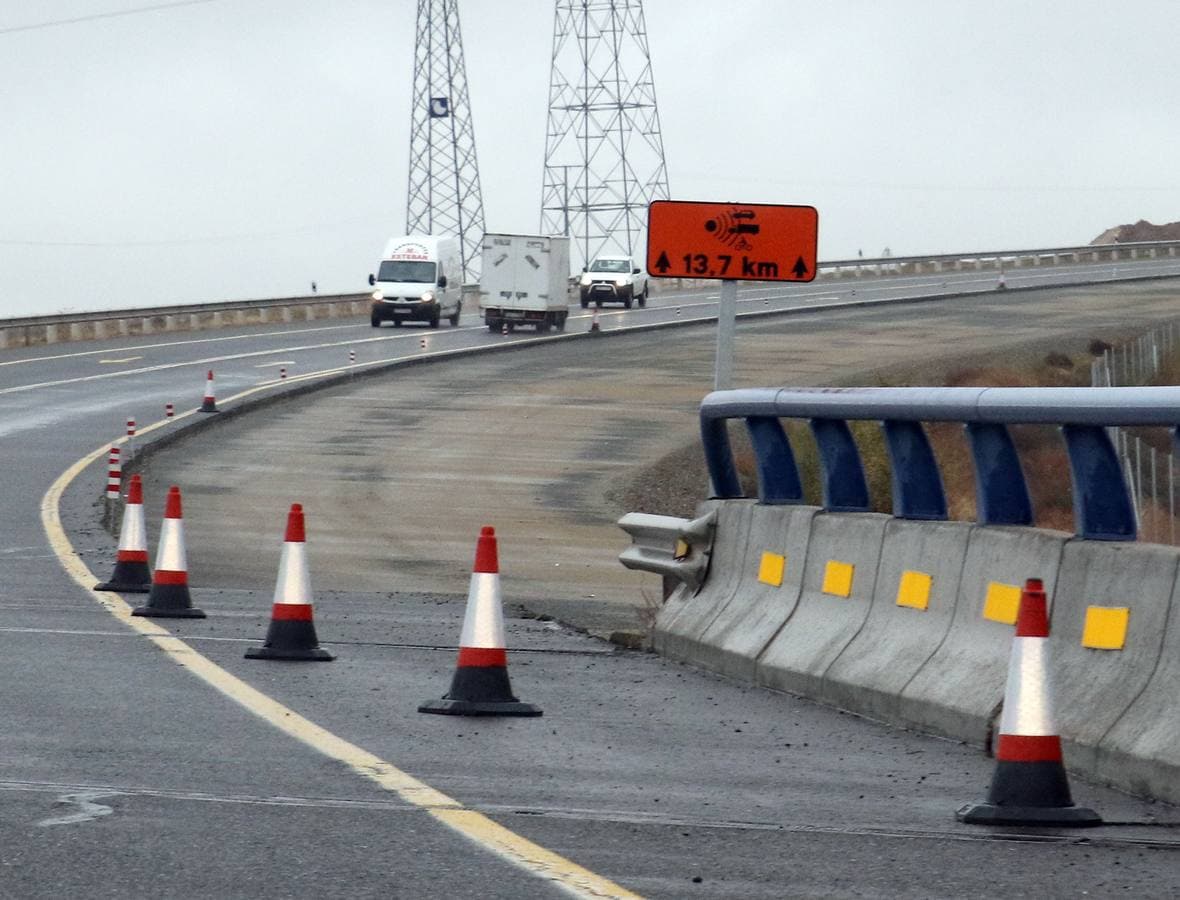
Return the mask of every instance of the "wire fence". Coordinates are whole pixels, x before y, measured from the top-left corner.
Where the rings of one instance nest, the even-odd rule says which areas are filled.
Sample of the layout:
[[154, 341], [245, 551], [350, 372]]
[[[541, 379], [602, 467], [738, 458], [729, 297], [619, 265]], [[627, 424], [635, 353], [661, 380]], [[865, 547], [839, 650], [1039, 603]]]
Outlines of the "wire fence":
[[[1161, 452], [1137, 435], [1132, 435], [1120, 428], [1111, 428], [1110, 433], [1121, 460], [1134, 504], [1140, 541], [1177, 545], [1177, 479], [1176, 446], [1173, 440], [1170, 452]], [[1144, 385], [1155, 380], [1176, 351], [1180, 330], [1175, 323], [1169, 323], [1123, 345], [1108, 348], [1091, 362], [1091, 386], [1099, 387]]]

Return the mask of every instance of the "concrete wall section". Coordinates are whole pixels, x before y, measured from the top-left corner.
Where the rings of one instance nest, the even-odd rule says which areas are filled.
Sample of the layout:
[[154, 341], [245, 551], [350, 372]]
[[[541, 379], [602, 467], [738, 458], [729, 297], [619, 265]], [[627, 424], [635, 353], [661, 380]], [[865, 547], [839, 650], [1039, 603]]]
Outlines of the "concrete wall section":
[[703, 646], [700, 661], [709, 668], [746, 681], [754, 681], [756, 658], [788, 620], [799, 599], [813, 518], [820, 509], [809, 506], [758, 506], [753, 508], [747, 552], [742, 562], [741, 578], [734, 596], [706, 629], [701, 639]]
[[1031, 576], [1043, 579], [1047, 593], [1052, 596], [1067, 535], [1038, 529], [998, 527], [976, 527], [971, 530], [951, 630], [930, 659], [902, 690], [899, 711], [901, 724], [980, 745], [990, 744], [992, 724], [1002, 701], [1021, 585]]
[[952, 626], [972, 525], [959, 522], [921, 522], [896, 519], [888, 522], [871, 607], [864, 627], [824, 673], [819, 700], [866, 715], [891, 721], [918, 718], [922, 711], [913, 709], [904, 717], [900, 706], [921, 702], [901, 696], [904, 688], [940, 647]]
[[1052, 599], [1050, 657], [1057, 724], [1063, 738], [1067, 765], [1085, 771], [1095, 770], [1099, 741], [1145, 688], [1159, 661], [1169, 606], [1160, 599], [1171, 597], [1176, 581], [1178, 556], [1172, 548], [1140, 543], [1109, 543], [1073, 540], [1065, 545], [1059, 578]]
[[888, 516], [877, 514], [820, 513], [814, 517], [805, 566], [802, 592], [793, 614], [757, 660], [756, 681], [772, 688], [818, 698], [822, 675], [860, 631], [867, 618], [874, 590]]
[[702, 637], [708, 626], [734, 595], [742, 576], [742, 565], [747, 549], [751, 519], [756, 500], [730, 500], [726, 501], [711, 501], [698, 509], [698, 515], [703, 515], [715, 505], [718, 510], [709, 572], [700, 590], [694, 593], [684, 587], [670, 595], [658, 615], [653, 632], [653, 646], [656, 651], [673, 658], [696, 662], [703, 651]]
[[1159, 662], [1145, 689], [1100, 741], [1096, 755], [1094, 772], [1098, 777], [1136, 793], [1180, 803], [1180, 706], [1177, 702], [1177, 691], [1180, 684], [1180, 584], [1171, 596]]

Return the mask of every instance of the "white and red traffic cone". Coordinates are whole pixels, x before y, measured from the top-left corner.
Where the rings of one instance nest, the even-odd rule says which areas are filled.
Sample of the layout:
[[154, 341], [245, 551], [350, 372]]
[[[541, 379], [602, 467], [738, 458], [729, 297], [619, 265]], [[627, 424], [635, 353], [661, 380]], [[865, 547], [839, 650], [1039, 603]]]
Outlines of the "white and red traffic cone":
[[521, 702], [513, 695], [507, 669], [505, 634], [499, 576], [497, 544], [493, 527], [483, 526], [478, 540], [461, 637], [457, 665], [449, 692], [440, 700], [426, 701], [418, 707], [418, 712], [465, 716], [541, 716], [543, 711], [537, 706]]
[[246, 650], [245, 657], [249, 659], [262, 659], [328, 661], [334, 659], [333, 655], [319, 647], [313, 620], [312, 594], [305, 550], [305, 529], [303, 507], [297, 503], [292, 505], [289, 512], [272, 607], [272, 617], [263, 646]]
[[111, 501], [118, 500], [121, 492], [121, 452], [119, 447], [111, 446], [108, 457], [108, 472], [105, 496], [106, 500]]
[[181, 493], [177, 486], [172, 486], [167, 497], [165, 515], [162, 523], [156, 559], [156, 566], [147, 602], [144, 606], [134, 609], [131, 615], [166, 618], [203, 618], [207, 615], [201, 610], [193, 607], [189, 590], [183, 526]]
[[969, 824], [1003, 825], [1032, 825], [1086, 827], [1103, 824], [1096, 812], [1073, 804], [1062, 754], [1061, 742], [1053, 716], [1048, 655], [1049, 619], [1045, 593], [1041, 579], [1029, 579], [1022, 593], [1009, 668], [996, 753], [996, 768], [986, 801], [961, 807], [955, 817]]
[[149, 592], [152, 582], [152, 574], [148, 561], [145, 524], [142, 501], [142, 486], [140, 474], [133, 474], [130, 479], [126, 504], [124, 509], [114, 570], [108, 581], [95, 585], [96, 590], [123, 592]]
[[172, 419], [174, 416], [174, 404], [170, 402], [165, 404], [165, 415], [167, 419]]
[[599, 333], [600, 331], [599, 315], [597, 306], [593, 309], [591, 325], [589, 331], [593, 333]]
[[510, 332], [509, 326], [506, 320], [502, 324], [501, 334], [507, 336]]
[[210, 368], [207, 374], [205, 393], [202, 404], [199, 411], [205, 413], [215, 413], [219, 411], [216, 405], [215, 396], [214, 373]]

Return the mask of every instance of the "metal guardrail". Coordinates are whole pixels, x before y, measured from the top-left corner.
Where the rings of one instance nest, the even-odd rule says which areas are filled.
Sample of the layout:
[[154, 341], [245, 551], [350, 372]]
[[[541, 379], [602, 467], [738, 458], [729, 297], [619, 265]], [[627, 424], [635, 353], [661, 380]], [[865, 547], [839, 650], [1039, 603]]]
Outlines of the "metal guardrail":
[[833, 511], [869, 511], [869, 497], [863, 465], [848, 420], [881, 421], [891, 466], [893, 515], [905, 519], [946, 520], [947, 503], [941, 476], [922, 421], [956, 421], [964, 423], [975, 474], [978, 522], [985, 525], [1033, 525], [1033, 513], [1027, 483], [1008, 425], [1017, 424], [1055, 424], [1061, 426], [1070, 464], [1077, 535], [1088, 540], [1135, 541], [1137, 530], [1135, 511], [1121, 464], [1107, 429], [1112, 426], [1168, 426], [1180, 443], [1180, 387], [1162, 387], [1062, 388], [980, 388], [966, 387], [749, 389], [715, 392], [703, 399], [700, 410], [702, 440], [715, 497], [725, 499], [745, 496], [734, 463], [727, 424], [729, 419], [743, 419], [749, 432], [756, 460], [759, 501], [769, 504], [802, 503], [803, 491], [794, 455], [781, 418], [808, 419], [817, 444], [822, 471], [824, 508]]
[[711, 511], [705, 515], [692, 520], [668, 516], [639, 513], [629, 513], [619, 520], [618, 525], [632, 537], [633, 545], [620, 554], [620, 561], [627, 569], [648, 571], [664, 576], [666, 585], [669, 578], [679, 581], [693, 591], [699, 589], [707, 575], [711, 556], [716, 517], [716, 511]]
[[975, 264], [1011, 262], [1019, 267], [1021, 260], [1029, 259], [1040, 265], [1046, 260], [1053, 265], [1064, 259], [1071, 262], [1080, 262], [1087, 257], [1094, 261], [1107, 260], [1171, 257], [1180, 256], [1180, 241], [1156, 241], [1017, 250], [943, 254], [898, 257], [892, 256], [825, 261], [817, 263], [819, 271], [863, 268], [885, 270], [891, 267], [932, 265], [940, 270], [946, 264]]

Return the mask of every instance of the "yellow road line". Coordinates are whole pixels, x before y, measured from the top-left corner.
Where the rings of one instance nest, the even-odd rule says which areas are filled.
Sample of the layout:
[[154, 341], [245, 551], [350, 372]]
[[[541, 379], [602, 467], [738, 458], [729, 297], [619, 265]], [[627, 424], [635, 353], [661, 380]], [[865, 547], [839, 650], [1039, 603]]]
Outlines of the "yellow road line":
[[[640, 896], [522, 837], [360, 747], [340, 738], [242, 681], [151, 620], [130, 615], [132, 608], [117, 594], [93, 590], [98, 580], [76, 553], [60, 520], [60, 500], [67, 487], [85, 468], [108, 452], [110, 444], [104, 444], [73, 464], [50, 487], [42, 499], [41, 517], [50, 545], [67, 574], [120, 622], [151, 640], [171, 660], [269, 724], [324, 755], [342, 763], [356, 773], [424, 811], [439, 822], [511, 864], [548, 881], [572, 896], [590, 898], [636, 898]], [[141, 436], [196, 413], [195, 409], [141, 428]], [[222, 401], [228, 403], [263, 389], [256, 387]]]

